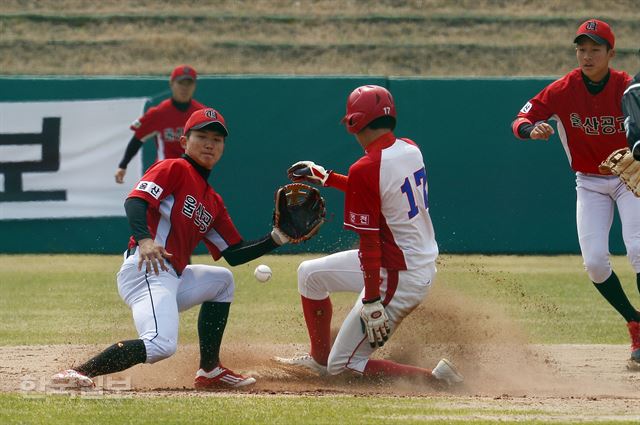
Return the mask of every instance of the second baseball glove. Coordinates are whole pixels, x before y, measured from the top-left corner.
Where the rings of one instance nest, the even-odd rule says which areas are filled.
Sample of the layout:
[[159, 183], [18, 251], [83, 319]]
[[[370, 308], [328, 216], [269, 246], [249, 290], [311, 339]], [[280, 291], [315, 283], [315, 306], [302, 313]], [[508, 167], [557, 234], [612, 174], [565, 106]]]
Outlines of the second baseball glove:
[[293, 183], [280, 187], [275, 193], [274, 226], [287, 235], [290, 243], [299, 243], [307, 240], [317, 233], [324, 220], [326, 213], [325, 202], [317, 189], [305, 184], [297, 183]]
[[623, 148], [612, 152], [599, 166], [599, 171], [604, 174], [608, 174], [611, 173], [618, 176], [631, 192], [633, 192], [636, 197], [640, 197], [640, 162], [635, 160], [629, 148]]

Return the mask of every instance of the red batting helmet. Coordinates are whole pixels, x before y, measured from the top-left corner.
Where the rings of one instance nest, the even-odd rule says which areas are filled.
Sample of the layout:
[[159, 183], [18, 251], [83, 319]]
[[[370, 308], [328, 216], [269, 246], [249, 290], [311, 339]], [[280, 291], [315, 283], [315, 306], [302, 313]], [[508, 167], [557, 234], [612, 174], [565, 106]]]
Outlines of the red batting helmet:
[[346, 113], [342, 120], [346, 127], [348, 132], [354, 134], [359, 132], [375, 119], [384, 116], [390, 116], [396, 119], [396, 114], [395, 105], [391, 93], [386, 89], [380, 86], [372, 85], [367, 85], [356, 88], [349, 96], [347, 100]]

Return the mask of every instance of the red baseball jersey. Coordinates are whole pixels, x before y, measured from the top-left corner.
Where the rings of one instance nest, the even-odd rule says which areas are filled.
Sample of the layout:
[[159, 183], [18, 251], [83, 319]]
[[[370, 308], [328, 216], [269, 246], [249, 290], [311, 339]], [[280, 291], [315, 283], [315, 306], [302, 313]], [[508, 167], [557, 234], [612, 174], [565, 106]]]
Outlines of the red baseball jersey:
[[170, 98], [163, 101], [158, 105], [149, 109], [144, 115], [132, 123], [130, 127], [134, 132], [135, 137], [141, 141], [145, 141], [155, 136], [157, 152], [157, 161], [172, 158], [178, 158], [185, 152], [178, 142], [183, 133], [184, 125], [194, 111], [207, 107], [192, 98], [189, 108], [185, 111], [178, 110]]
[[423, 267], [436, 260], [438, 253], [433, 227], [428, 210], [428, 192], [425, 168], [422, 155], [415, 143], [407, 139], [398, 139], [391, 133], [386, 133], [368, 146], [365, 155], [352, 165], [349, 170], [344, 213], [344, 228], [360, 233], [369, 232], [379, 232], [380, 236], [382, 259], [381, 266], [392, 270], [411, 270]]
[[[170, 261], [179, 274], [187, 266], [189, 257], [202, 239], [215, 261], [221, 257], [221, 252], [231, 245], [238, 244], [242, 240], [227, 211], [222, 198], [185, 158], [158, 161], [150, 167], [130, 193], [128, 197], [138, 197], [148, 202], [147, 221], [150, 233], [155, 242], [163, 246], [173, 256]], [[132, 236], [129, 243], [129, 248], [135, 247], [136, 243]]]
[[621, 107], [622, 94], [632, 78], [625, 72], [610, 69], [610, 77], [603, 90], [595, 95], [589, 93], [585, 85], [580, 68], [576, 68], [562, 78], [554, 82], [541, 91], [522, 108], [513, 124], [514, 135], [518, 136], [518, 126], [525, 122], [535, 123], [552, 119], [557, 121], [558, 134], [563, 145], [572, 169], [578, 172], [598, 174], [598, 165], [614, 150], [626, 147], [624, 120]]

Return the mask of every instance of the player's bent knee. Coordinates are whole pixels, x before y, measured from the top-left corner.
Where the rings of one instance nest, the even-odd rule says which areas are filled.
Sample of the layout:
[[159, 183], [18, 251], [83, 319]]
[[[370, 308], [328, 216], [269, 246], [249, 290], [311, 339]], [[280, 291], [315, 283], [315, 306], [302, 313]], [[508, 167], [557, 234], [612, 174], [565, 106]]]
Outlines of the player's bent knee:
[[217, 294], [214, 299], [209, 300], [211, 301], [218, 302], [233, 302], [235, 290], [235, 282], [233, 274], [229, 269], [225, 269], [220, 278], [223, 283], [224, 287], [221, 291], [219, 287], [218, 288], [219, 283], [214, 284], [212, 288], [213, 292]]
[[221, 279], [223, 279], [229, 286], [233, 287], [234, 283], [234, 277], [232, 272], [228, 269], [224, 268], [224, 269], [220, 271], [221, 275]]
[[611, 266], [607, 263], [589, 263], [585, 262], [585, 268], [589, 277], [591, 281], [597, 284], [604, 282], [611, 274], [612, 270]]
[[206, 285], [205, 293], [203, 295], [203, 300], [214, 302], [233, 302], [235, 289], [235, 283], [233, 274], [230, 270], [220, 268], [216, 271], [215, 275], [208, 278], [204, 278], [200, 284], [201, 285]]
[[304, 260], [299, 266], [297, 270], [298, 282], [298, 290], [301, 295], [306, 295], [307, 290], [307, 286], [309, 278], [310, 272], [309, 262]]
[[155, 338], [151, 341], [145, 340], [145, 346], [147, 354], [147, 358], [146, 363], [151, 364], [165, 359], [170, 357], [176, 353], [177, 347], [177, 342]]
[[313, 260], [311, 260], [302, 262], [298, 268], [298, 291], [304, 297], [316, 300], [322, 300], [329, 296], [330, 292], [326, 289], [326, 282], [323, 281], [321, 277], [321, 270], [318, 269], [317, 263]]

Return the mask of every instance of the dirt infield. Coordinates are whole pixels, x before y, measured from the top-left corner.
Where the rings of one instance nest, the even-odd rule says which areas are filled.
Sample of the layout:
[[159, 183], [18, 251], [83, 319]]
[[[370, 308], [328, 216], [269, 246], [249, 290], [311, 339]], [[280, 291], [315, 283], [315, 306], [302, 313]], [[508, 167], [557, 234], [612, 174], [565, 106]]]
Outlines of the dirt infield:
[[[223, 363], [236, 371], [254, 376], [258, 380], [255, 386], [240, 393], [246, 396], [297, 395], [319, 396], [328, 395], [365, 396], [427, 397], [450, 409], [468, 409], [479, 413], [473, 419], [520, 420], [524, 414], [530, 419], [582, 422], [588, 420], [623, 420], [640, 421], [640, 371], [627, 371], [628, 345], [528, 344], [529, 337], [499, 309], [441, 287], [434, 295], [437, 301], [417, 308], [397, 330], [389, 344], [377, 352], [376, 356], [430, 368], [443, 356], [456, 363], [466, 380], [463, 386], [445, 391], [414, 382], [375, 382], [356, 376], [320, 377], [275, 363], [273, 357], [303, 353], [307, 346], [292, 344], [274, 344], [224, 339], [221, 356]], [[180, 344], [175, 356], [153, 365], [139, 365], [121, 373], [95, 379], [98, 387], [86, 396], [141, 397], [206, 397], [221, 394], [194, 390], [192, 385], [198, 361], [198, 347], [194, 344]], [[11, 346], [0, 347], [0, 392], [9, 392], [38, 397], [55, 392], [48, 384], [49, 377], [57, 371], [76, 365], [104, 349], [106, 345], [67, 345]], [[336, 316], [344, 315], [347, 311], [338, 310]]]
[[[296, 345], [273, 345], [227, 344], [222, 354], [226, 365], [236, 370], [257, 377], [258, 383], [243, 395], [357, 395], [440, 397], [448, 407], [478, 409], [478, 418], [490, 419], [496, 408], [517, 411], [536, 409], [544, 420], [553, 419], [557, 415], [564, 420], [579, 421], [596, 417], [600, 420], [640, 420], [640, 372], [627, 371], [624, 359], [628, 356], [628, 347], [621, 345], [551, 345], [479, 344], [465, 354], [452, 345], [427, 345], [416, 354], [426, 360], [417, 363], [427, 367], [434, 364], [437, 358], [448, 353], [452, 354], [466, 378], [464, 387], [443, 391], [410, 382], [371, 382], [355, 376], [321, 377], [279, 365], [272, 360], [273, 356], [301, 353], [305, 347]], [[197, 345], [185, 345], [171, 358], [153, 365], [139, 365], [122, 373], [97, 379], [97, 395], [132, 397], [168, 396], [175, 397], [212, 396], [216, 393], [195, 391], [192, 386], [198, 354]], [[31, 396], [51, 393], [47, 383], [52, 374], [100, 351], [103, 346], [49, 345], [0, 347], [0, 356], [3, 360], [0, 370], [0, 391], [20, 393]], [[398, 357], [387, 351], [386, 356]], [[500, 414], [500, 420], [509, 419]]]

